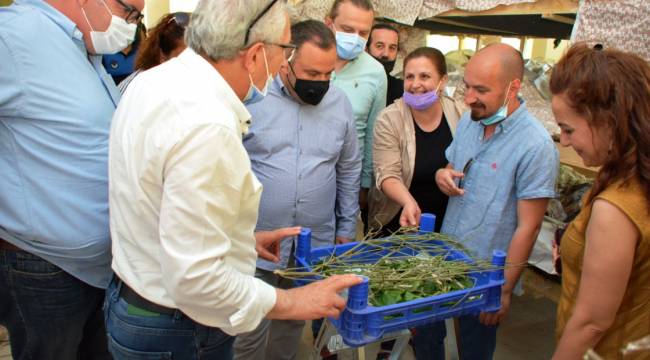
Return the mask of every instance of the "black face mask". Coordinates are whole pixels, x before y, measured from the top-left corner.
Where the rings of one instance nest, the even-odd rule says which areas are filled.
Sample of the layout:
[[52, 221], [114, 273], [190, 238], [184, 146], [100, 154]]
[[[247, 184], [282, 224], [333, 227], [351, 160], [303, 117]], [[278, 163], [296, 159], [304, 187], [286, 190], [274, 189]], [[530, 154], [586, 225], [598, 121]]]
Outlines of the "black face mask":
[[296, 76], [291, 64], [289, 65], [296, 79], [294, 85], [292, 85], [293, 89], [298, 96], [304, 103], [312, 105], [318, 105], [321, 101], [327, 92], [329, 88], [330, 81], [326, 80], [322, 81], [314, 80], [309, 80], [301, 79]]
[[375, 59], [381, 63], [384, 67], [386, 74], [390, 74], [392, 71], [394, 67], [396, 60], [388, 60], [388, 58], [386, 57], [375, 57]]

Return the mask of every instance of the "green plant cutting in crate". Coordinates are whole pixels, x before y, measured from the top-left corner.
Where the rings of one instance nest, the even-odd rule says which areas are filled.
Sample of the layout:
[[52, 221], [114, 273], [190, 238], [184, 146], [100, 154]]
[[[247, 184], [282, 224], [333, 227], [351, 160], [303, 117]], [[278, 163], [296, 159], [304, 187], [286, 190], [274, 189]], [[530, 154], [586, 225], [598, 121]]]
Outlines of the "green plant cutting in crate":
[[[457, 242], [440, 233], [412, 234], [395, 233], [392, 237], [377, 239], [367, 239], [341, 254], [329, 256], [312, 265], [311, 270], [296, 268], [275, 271], [281, 276], [293, 279], [300, 279], [314, 276], [327, 277], [338, 274], [354, 274], [368, 277], [370, 286], [368, 300], [371, 305], [378, 307], [385, 306], [470, 288], [474, 286], [474, 279], [468, 274], [479, 271], [494, 270], [496, 266], [474, 259], [472, 263], [458, 260], [447, 260], [450, 246], [457, 249], [461, 247]], [[375, 261], [370, 262], [366, 260], [374, 254], [380, 254], [374, 257]], [[436, 244], [430, 240], [439, 240]]]

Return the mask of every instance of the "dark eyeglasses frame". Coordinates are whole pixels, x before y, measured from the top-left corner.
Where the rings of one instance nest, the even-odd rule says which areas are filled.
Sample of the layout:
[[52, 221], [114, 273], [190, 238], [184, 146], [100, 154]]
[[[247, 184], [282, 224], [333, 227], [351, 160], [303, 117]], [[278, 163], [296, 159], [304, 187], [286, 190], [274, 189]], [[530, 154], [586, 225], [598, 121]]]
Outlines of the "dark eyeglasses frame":
[[274, 43], [267, 43], [265, 44], [277, 46], [283, 49], [283, 52], [285, 57], [288, 62], [292, 60], [295, 54], [296, 49], [297, 51], [297, 46], [294, 44]]
[[265, 15], [278, 0], [272, 0], [261, 13], [259, 13], [257, 17], [250, 23], [246, 31], [245, 36], [244, 47], [248, 44], [249, 39], [251, 30], [254, 25]]
[[461, 178], [459, 180], [458, 188], [461, 189], [463, 189], [463, 181], [471, 167], [471, 166], [474, 162], [474, 158], [470, 158], [467, 162], [463, 168], [463, 172], [464, 176]]
[[144, 17], [144, 16], [138, 9], [133, 6], [126, 3], [122, 0], [115, 0], [123, 9], [127, 15], [126, 14], [125, 20], [127, 23], [136, 24], [140, 22]]

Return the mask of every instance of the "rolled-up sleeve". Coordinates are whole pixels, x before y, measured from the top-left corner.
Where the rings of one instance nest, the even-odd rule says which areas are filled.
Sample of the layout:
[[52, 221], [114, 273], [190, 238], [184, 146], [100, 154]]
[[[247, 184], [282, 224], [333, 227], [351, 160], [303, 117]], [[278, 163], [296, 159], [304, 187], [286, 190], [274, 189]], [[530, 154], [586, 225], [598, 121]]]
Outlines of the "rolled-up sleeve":
[[381, 191], [381, 185], [384, 180], [392, 177], [402, 181], [402, 163], [400, 150], [398, 132], [393, 127], [388, 114], [389, 108], [380, 114], [375, 125], [373, 147], [373, 159], [376, 184], [377, 189]]
[[551, 198], [555, 197], [555, 184], [559, 169], [559, 155], [557, 149], [551, 140], [550, 139], [539, 142], [533, 146], [525, 153], [519, 166], [516, 172], [516, 195], [518, 200], [540, 198]]
[[273, 307], [277, 298], [274, 288], [248, 274], [243, 273], [232, 263], [250, 258], [254, 264], [254, 239], [244, 239], [251, 246], [241, 246], [232, 242], [243, 240], [230, 234], [237, 229], [242, 208], [255, 194], [254, 187], [261, 187], [250, 170], [249, 161], [240, 140], [232, 130], [216, 124], [193, 126], [169, 152], [163, 171], [164, 181], [159, 226], [161, 244], [159, 257], [164, 285], [169, 295], [181, 311], [199, 323], [219, 328], [232, 335], [253, 330]]

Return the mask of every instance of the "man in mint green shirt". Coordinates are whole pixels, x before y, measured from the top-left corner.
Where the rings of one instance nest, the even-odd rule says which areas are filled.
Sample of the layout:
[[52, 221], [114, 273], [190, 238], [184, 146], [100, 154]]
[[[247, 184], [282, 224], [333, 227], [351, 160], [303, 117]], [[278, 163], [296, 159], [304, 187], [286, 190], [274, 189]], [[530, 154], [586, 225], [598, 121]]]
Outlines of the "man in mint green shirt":
[[368, 189], [374, 184], [373, 175], [372, 151], [373, 131], [375, 120], [379, 113], [386, 105], [387, 79], [383, 66], [371, 56], [364, 51], [374, 20], [374, 11], [370, 0], [335, 0], [329, 14], [325, 19], [325, 23], [335, 33], [337, 45], [337, 53], [338, 57], [335, 66], [335, 71], [332, 75], [332, 83], [343, 90], [352, 104], [353, 114], [355, 119], [359, 146], [363, 159], [362, 164], [361, 187], [359, 199], [360, 207], [363, 213], [367, 214], [367, 197]]

